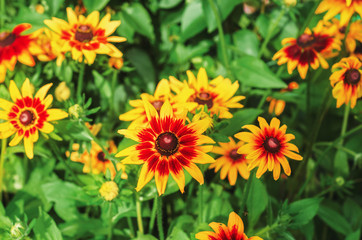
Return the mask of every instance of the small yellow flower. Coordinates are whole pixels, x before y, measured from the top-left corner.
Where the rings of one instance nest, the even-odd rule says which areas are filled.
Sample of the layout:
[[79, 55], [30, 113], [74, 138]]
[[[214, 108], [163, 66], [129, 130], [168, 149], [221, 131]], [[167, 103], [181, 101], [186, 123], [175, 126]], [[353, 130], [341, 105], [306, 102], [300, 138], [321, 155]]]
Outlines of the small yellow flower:
[[61, 102], [68, 100], [70, 96], [70, 90], [68, 86], [67, 86], [65, 82], [61, 82], [55, 90], [55, 96], [58, 101]]
[[295, 6], [297, 4], [297, 0], [284, 0], [284, 4], [289, 7]]
[[80, 119], [79, 118], [83, 110], [81, 106], [78, 104], [74, 104], [76, 105], [71, 106], [68, 110], [70, 116], [76, 119]]
[[43, 14], [45, 10], [43, 5], [39, 4], [38, 3], [35, 7], [36, 12], [40, 14]]
[[113, 68], [118, 69], [118, 70], [122, 68], [124, 64], [124, 61], [122, 57], [118, 58], [114, 57], [112, 57], [109, 59], [109, 63], [108, 63], [111, 68]]
[[99, 190], [100, 195], [107, 201], [111, 201], [117, 197], [119, 192], [119, 189], [117, 184], [113, 181], [108, 181], [104, 183], [103, 183], [100, 189]]
[[208, 128], [212, 128], [214, 124], [214, 122], [211, 116], [202, 109], [199, 113], [195, 114], [192, 119], [192, 122], [196, 122], [200, 120], [206, 119], [208, 120], [207, 127]]

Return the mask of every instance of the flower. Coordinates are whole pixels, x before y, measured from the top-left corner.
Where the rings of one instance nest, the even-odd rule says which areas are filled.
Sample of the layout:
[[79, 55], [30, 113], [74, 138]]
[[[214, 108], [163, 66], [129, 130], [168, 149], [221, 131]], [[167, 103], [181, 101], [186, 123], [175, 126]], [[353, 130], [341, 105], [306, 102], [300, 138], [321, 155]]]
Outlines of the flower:
[[204, 119], [208, 120], [207, 121], [207, 129], [210, 128], [212, 128], [214, 124], [214, 120], [213, 119], [208, 113], [203, 110], [205, 109], [200, 109], [200, 112], [197, 113], [193, 116], [192, 121], [193, 122], [198, 121]]
[[35, 64], [34, 58], [32, 56], [34, 52], [39, 52], [40, 50], [35, 41], [36, 37], [32, 34], [25, 35], [21, 35], [22, 32], [31, 28], [31, 24], [26, 23], [15, 26], [12, 32], [6, 31], [0, 32], [0, 83], [4, 82], [7, 69], [13, 72], [17, 61], [29, 66], [34, 66]]
[[13, 80], [10, 81], [9, 89], [12, 102], [0, 98], [0, 108], [4, 109], [0, 113], [0, 119], [6, 120], [6, 122], [0, 124], [0, 139], [7, 138], [14, 134], [16, 134], [9, 144], [11, 146], [15, 146], [24, 138], [24, 142], [25, 152], [28, 158], [33, 159], [33, 143], [37, 141], [39, 136], [38, 130], [44, 133], [50, 133], [54, 130], [54, 126], [48, 122], [62, 119], [68, 117], [67, 113], [59, 109], [48, 109], [53, 99], [52, 95], [45, 96], [52, 85], [52, 83], [47, 84], [40, 88], [33, 98], [29, 79], [26, 79], [23, 84], [20, 92]]
[[344, 103], [346, 104], [350, 103], [351, 108], [354, 108], [356, 104], [358, 98], [362, 97], [362, 87], [361, 74], [362, 76], [361, 62], [357, 58], [352, 56], [348, 58], [344, 58], [339, 62], [332, 66], [332, 70], [336, 70], [330, 77], [330, 82], [333, 89], [332, 93], [333, 97], [337, 99], [337, 109]]
[[247, 170], [251, 170], [258, 166], [258, 170], [255, 177], [259, 178], [267, 171], [265, 170], [273, 171], [274, 181], [279, 178], [281, 170], [280, 166], [281, 164], [286, 175], [290, 176], [291, 172], [290, 166], [285, 156], [295, 160], [300, 160], [304, 159], [298, 154], [299, 151], [297, 147], [289, 141], [296, 137], [292, 134], [286, 134], [287, 125], [280, 126], [280, 120], [276, 118], [273, 118], [269, 126], [265, 119], [261, 117], [258, 117], [260, 128], [253, 125], [246, 125], [242, 127], [251, 131], [251, 133], [247, 132], [242, 132], [235, 134], [235, 137], [248, 143], [238, 149], [238, 154], [245, 154], [247, 159], [251, 160]]
[[72, 58], [77, 61], [83, 61], [83, 54], [88, 65], [93, 63], [97, 54], [106, 54], [115, 57], [122, 57], [123, 54], [112, 44], [110, 42], [125, 42], [127, 38], [115, 36], [110, 36], [120, 24], [120, 21], [110, 21], [111, 15], [108, 14], [99, 21], [99, 12], [95, 11], [88, 15], [88, 17], [84, 17], [83, 15], [77, 16], [73, 10], [68, 7], [67, 10], [68, 22], [54, 17], [50, 20], [45, 20], [44, 23], [56, 33], [60, 35], [60, 37], [63, 41], [63, 45], [61, 52], [72, 52]]
[[118, 186], [114, 181], [108, 181], [104, 183], [103, 183], [100, 189], [99, 190], [100, 195], [107, 201], [111, 201], [118, 196], [119, 191], [119, 187]]
[[323, 18], [324, 20], [328, 20], [340, 13], [341, 23], [341, 25], [346, 25], [349, 21], [352, 15], [356, 12], [362, 17], [362, 0], [323, 0], [319, 5], [315, 12], [317, 14], [319, 14], [327, 11]]
[[294, 38], [286, 38], [281, 41], [283, 45], [289, 44], [273, 55], [273, 60], [279, 59], [277, 64], [280, 65], [287, 63], [288, 73], [292, 74], [293, 70], [297, 67], [299, 73], [302, 79], [305, 79], [308, 70], [309, 64], [313, 69], [317, 69], [321, 65], [322, 68], [328, 68], [329, 66], [324, 57], [328, 57], [326, 54], [330, 55], [333, 50], [340, 50], [340, 46], [341, 42], [339, 39], [333, 37], [334, 29], [329, 29], [324, 26], [321, 20], [317, 25], [312, 32], [308, 27], [305, 32], [296, 39]]
[[169, 101], [165, 101], [161, 108], [159, 113], [151, 103], [144, 101], [149, 126], [136, 129], [124, 129], [117, 131], [126, 137], [139, 142], [139, 143], [123, 150], [118, 153], [116, 157], [127, 157], [121, 162], [125, 164], [143, 164], [136, 189], [138, 192], [155, 176], [156, 185], [159, 195], [164, 194], [168, 179], [170, 173], [178, 185], [181, 192], [184, 193], [185, 179], [183, 168], [194, 178], [201, 184], [205, 183], [202, 173], [195, 163], [206, 164], [216, 161], [206, 153], [212, 150], [212, 145], [202, 145], [214, 143], [212, 139], [201, 134], [206, 130], [206, 124], [207, 120], [202, 120], [185, 125], [186, 116], [176, 116]]
[[[192, 89], [187, 88], [183, 89], [180, 93], [175, 96], [171, 93], [170, 85], [167, 79], [162, 79], [158, 84], [154, 93], [154, 96], [146, 93], [141, 94], [141, 98], [151, 103], [155, 109], [159, 112], [165, 101], [169, 101], [176, 115], [184, 115], [185, 106], [189, 111], [194, 109], [197, 104], [185, 102], [190, 98], [194, 92]], [[122, 121], [132, 121], [132, 122], [127, 129], [132, 129], [138, 126], [147, 126], [148, 122], [145, 108], [143, 100], [139, 99], [129, 101], [130, 105], [135, 108], [121, 115], [118, 118]]]
[[[108, 168], [111, 174], [111, 177], [113, 180], [116, 174], [116, 171], [113, 164], [111, 160], [107, 159], [105, 154], [102, 149], [96, 142], [92, 141], [91, 144], [91, 149], [89, 153], [86, 149], [81, 155], [78, 151], [80, 147], [79, 144], [72, 144], [73, 151], [70, 155], [70, 159], [73, 161], [83, 163], [84, 165], [83, 169], [83, 173], [91, 173], [95, 174], [106, 173]], [[127, 175], [125, 172], [125, 166], [121, 163], [116, 163], [117, 170], [122, 170], [122, 174], [121, 178], [127, 179]], [[117, 149], [113, 141], [108, 141], [109, 149], [105, 149], [110, 153], [116, 153]], [[69, 152], [67, 152], [66, 155], [69, 156]]]
[[238, 172], [245, 179], [249, 179], [250, 172], [247, 167], [249, 161], [245, 158], [245, 156], [237, 153], [238, 148], [240, 148], [245, 142], [240, 141], [236, 144], [233, 138], [229, 137], [230, 142], [226, 143], [218, 143], [221, 147], [214, 147], [212, 151], [214, 153], [222, 155], [222, 156], [215, 160], [217, 161], [209, 166], [210, 169], [215, 168], [215, 172], [218, 172], [221, 168], [220, 177], [221, 179], [225, 179], [227, 175], [230, 185], [235, 185], [237, 178]]
[[208, 108], [212, 115], [216, 114], [220, 118], [232, 118], [233, 115], [229, 112], [229, 108], [241, 108], [244, 106], [238, 102], [246, 98], [243, 96], [237, 96], [233, 97], [239, 87], [238, 81], [231, 83], [230, 79], [219, 76], [211, 81], [209, 83], [207, 74], [205, 68], [200, 68], [196, 78], [192, 72], [188, 70], [187, 72], [188, 78], [188, 82], [184, 81], [183, 83], [173, 77], [170, 78], [171, 89], [177, 93], [181, 91], [185, 88], [192, 88], [195, 92], [189, 99], [190, 103], [191, 102], [197, 103], [198, 109], [203, 108], [205, 104]]
[[124, 64], [124, 61], [122, 57], [117, 58], [113, 57], [110, 58], [108, 63], [111, 68], [114, 68], [118, 70], [122, 68]]
[[348, 32], [345, 43], [346, 45], [347, 51], [353, 55], [355, 55], [361, 62], [362, 60], [362, 30], [361, 32], [362, 26], [362, 20], [360, 20], [350, 24], [349, 32]]
[[[268, 111], [271, 115], [274, 112], [276, 116], [279, 116], [284, 110], [286, 103], [284, 100], [275, 99], [275, 98], [269, 96], [266, 100], [270, 102], [269, 108]], [[287, 88], [283, 89], [280, 91], [281, 93], [285, 92], [289, 92], [295, 89], [299, 88], [299, 87], [298, 83], [294, 82], [290, 82], [292, 83], [289, 83]]]
[[62, 102], [68, 100], [70, 96], [70, 90], [68, 86], [67, 87], [66, 82], [61, 82], [55, 90], [55, 96], [58, 101]]
[[248, 238], [244, 232], [244, 225], [242, 219], [234, 212], [229, 213], [228, 226], [222, 223], [213, 222], [208, 225], [213, 229], [214, 232], [210, 231], [206, 231], [200, 232], [195, 235], [195, 238], [201, 240], [264, 240], [259, 237], [256, 236]]
[[284, 0], [284, 4], [288, 7], [291, 7], [296, 5], [297, 4], [297, 0]]

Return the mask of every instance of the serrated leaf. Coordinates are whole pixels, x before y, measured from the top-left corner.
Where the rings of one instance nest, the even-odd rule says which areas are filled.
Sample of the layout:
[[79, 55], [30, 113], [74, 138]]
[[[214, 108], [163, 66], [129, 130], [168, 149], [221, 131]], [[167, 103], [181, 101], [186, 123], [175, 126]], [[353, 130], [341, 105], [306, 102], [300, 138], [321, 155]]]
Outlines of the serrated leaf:
[[346, 236], [347, 235], [351, 233], [352, 233], [352, 229], [349, 223], [341, 214], [334, 210], [328, 207], [321, 205], [319, 208], [318, 212], [318, 216], [330, 227], [335, 231], [341, 233]]
[[33, 229], [35, 235], [35, 239], [40, 240], [61, 240], [63, 239], [60, 231], [57, 227], [55, 222], [47, 213], [40, 209], [39, 210], [39, 217], [38, 217], [34, 226]]

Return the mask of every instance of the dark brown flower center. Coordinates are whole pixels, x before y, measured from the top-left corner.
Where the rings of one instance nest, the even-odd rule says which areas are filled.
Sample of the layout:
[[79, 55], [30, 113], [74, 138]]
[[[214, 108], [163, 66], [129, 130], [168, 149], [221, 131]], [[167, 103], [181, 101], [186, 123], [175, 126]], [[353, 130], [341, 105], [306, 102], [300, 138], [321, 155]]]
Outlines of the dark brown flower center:
[[97, 154], [97, 159], [102, 162], [106, 162], [109, 160], [105, 158], [105, 153], [101, 151]]
[[229, 157], [235, 161], [242, 160], [240, 159], [244, 156], [242, 155], [237, 153], [237, 149], [234, 149], [230, 151], [229, 156]]
[[362, 54], [362, 43], [358, 41], [357, 40], [357, 45], [354, 52], [356, 54]]
[[93, 33], [91, 27], [87, 25], [79, 25], [75, 33], [75, 39], [81, 42], [89, 42], [93, 37]]
[[34, 114], [29, 110], [26, 110], [24, 111], [20, 114], [19, 119], [20, 123], [24, 125], [25, 126], [26, 126], [34, 122], [35, 118]]
[[157, 100], [152, 103], [152, 104], [158, 112], [160, 111], [162, 106], [163, 106], [164, 102], [160, 100]]
[[264, 148], [269, 152], [271, 153], [275, 153], [279, 151], [281, 146], [280, 147], [280, 143], [277, 139], [273, 137], [267, 137], [263, 144]]
[[339, 28], [339, 32], [343, 34], [346, 32], [346, 26], [342, 26], [344, 27]]
[[179, 147], [179, 143], [178, 139], [174, 133], [168, 132], [164, 132], [157, 137], [156, 142], [156, 148], [158, 152], [162, 155], [170, 156], [171, 155], [177, 152], [177, 151]]
[[345, 77], [345, 82], [351, 85], [355, 85], [359, 82], [361, 78], [361, 74], [360, 74], [359, 70], [355, 69], [349, 69], [349, 71], [348, 69], [344, 75]]
[[297, 42], [298, 45], [303, 48], [310, 46], [315, 42], [315, 37], [312, 35], [306, 34], [302, 34], [302, 35], [298, 37]]
[[10, 45], [15, 41], [16, 37], [14, 34], [7, 32], [1, 32], [0, 35], [0, 47], [5, 47]]
[[211, 95], [209, 93], [205, 92], [200, 92], [200, 94], [199, 92], [194, 100], [194, 102], [196, 102], [201, 105], [207, 105], [208, 109], [211, 109], [213, 105], [213, 101]]

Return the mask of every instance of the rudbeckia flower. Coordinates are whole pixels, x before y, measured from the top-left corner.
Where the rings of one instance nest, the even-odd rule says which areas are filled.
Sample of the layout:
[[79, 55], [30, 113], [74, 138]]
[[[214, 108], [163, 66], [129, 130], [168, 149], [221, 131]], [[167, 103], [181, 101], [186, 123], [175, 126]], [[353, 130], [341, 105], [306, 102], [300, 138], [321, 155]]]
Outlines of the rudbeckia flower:
[[[276, 116], [278, 116], [283, 112], [286, 105], [286, 102], [283, 100], [277, 99], [269, 96], [267, 99], [270, 103], [268, 111], [270, 115], [271, 114], [274, 112]], [[283, 89], [280, 91], [281, 93], [285, 92], [289, 92], [293, 90], [293, 89], [297, 89], [299, 87], [298, 83], [294, 82], [290, 82], [292, 83], [289, 83], [287, 88]]]
[[347, 51], [352, 55], [357, 57], [361, 62], [362, 60], [362, 20], [360, 20], [350, 24], [350, 26], [349, 31], [347, 35], [345, 44], [346, 44]]
[[6, 122], [0, 124], [0, 139], [7, 138], [14, 134], [16, 134], [9, 144], [11, 146], [15, 146], [24, 138], [24, 142], [25, 152], [28, 158], [33, 159], [33, 145], [38, 139], [40, 131], [44, 133], [50, 133], [54, 130], [54, 126], [48, 122], [58, 120], [68, 117], [67, 113], [58, 109], [48, 109], [53, 99], [52, 95], [45, 96], [52, 85], [52, 83], [47, 84], [39, 89], [33, 98], [31, 91], [31, 87], [29, 79], [26, 79], [23, 84], [20, 92], [13, 80], [10, 81], [9, 89], [12, 102], [0, 98], [0, 108], [4, 109], [0, 113], [0, 119], [6, 120]]
[[109, 60], [108, 64], [110, 67], [118, 70], [122, 68], [124, 64], [124, 61], [122, 57], [119, 58], [111, 57]]
[[292, 134], [286, 134], [287, 125], [280, 126], [280, 122], [277, 118], [273, 118], [269, 126], [265, 119], [261, 117], [257, 117], [261, 128], [253, 125], [246, 125], [242, 127], [249, 130], [252, 132], [242, 132], [235, 134], [235, 137], [247, 143], [238, 149], [238, 154], [245, 154], [247, 159], [251, 159], [248, 169], [251, 170], [258, 166], [256, 177], [259, 178], [268, 170], [273, 172], [274, 181], [278, 179], [280, 175], [281, 169], [280, 164], [283, 168], [285, 173], [288, 177], [291, 173], [290, 165], [286, 157], [296, 160], [302, 160], [302, 157], [298, 153], [299, 151], [297, 147], [289, 141], [296, 137]]
[[195, 163], [203, 164], [212, 163], [216, 161], [206, 153], [212, 150], [212, 145], [202, 145], [215, 143], [212, 139], [201, 134], [206, 130], [205, 124], [207, 120], [202, 120], [185, 125], [186, 116], [175, 116], [171, 104], [166, 100], [159, 111], [159, 113], [153, 105], [146, 101], [144, 102], [149, 126], [135, 129], [124, 129], [117, 131], [126, 137], [138, 142], [138, 144], [125, 149], [119, 152], [115, 157], [127, 157], [121, 162], [125, 164], [143, 164], [136, 189], [138, 192], [155, 176], [156, 185], [159, 195], [162, 195], [165, 191], [169, 175], [170, 174], [178, 185], [181, 192], [184, 193], [185, 179], [183, 168], [201, 184], [205, 183], [202, 173]]
[[[165, 101], [169, 101], [176, 115], [183, 115], [185, 108], [190, 111], [194, 109], [197, 106], [193, 103], [186, 102], [194, 92], [192, 89], [186, 88], [184, 89], [178, 94], [176, 96], [171, 93], [170, 84], [166, 79], [162, 79], [158, 84], [154, 93], [154, 96], [146, 93], [141, 94], [141, 98], [147, 101], [151, 103], [155, 109], [159, 112]], [[148, 123], [146, 112], [143, 100], [138, 99], [129, 101], [130, 105], [135, 108], [121, 115], [118, 118], [122, 121], [132, 121], [128, 128], [129, 129], [133, 129], [139, 126], [146, 126]]]
[[333, 97], [337, 99], [337, 109], [344, 103], [346, 104], [350, 103], [351, 108], [354, 108], [356, 104], [358, 98], [362, 97], [362, 81], [361, 77], [362, 73], [361, 66], [361, 62], [355, 57], [350, 57], [348, 58], [344, 58], [339, 62], [332, 66], [332, 70], [338, 69], [330, 76], [330, 81], [333, 88], [332, 95], [333, 93]]
[[210, 169], [215, 168], [215, 172], [218, 172], [221, 168], [220, 175], [220, 179], [225, 179], [227, 175], [230, 185], [235, 185], [237, 178], [238, 173], [245, 179], [249, 179], [250, 172], [247, 167], [249, 160], [246, 159], [244, 155], [237, 153], [237, 150], [244, 144], [241, 140], [236, 144], [233, 138], [229, 137], [230, 142], [226, 143], [218, 143], [220, 147], [215, 146], [212, 151], [214, 153], [222, 155], [222, 156], [215, 160], [217, 161], [209, 166]]
[[94, 11], [85, 18], [83, 15], [77, 16], [73, 10], [68, 7], [67, 12], [68, 22], [54, 17], [50, 20], [45, 20], [44, 23], [56, 33], [59, 34], [60, 38], [64, 40], [61, 52], [72, 52], [72, 58], [77, 61], [82, 61], [84, 56], [88, 64], [93, 64], [96, 54], [107, 54], [114, 57], [122, 57], [123, 54], [110, 42], [125, 42], [127, 38], [115, 36], [110, 36], [122, 22], [118, 21], [110, 21], [111, 15], [107, 14], [99, 22], [99, 11]]
[[233, 115], [229, 112], [229, 108], [241, 108], [244, 106], [238, 102], [246, 98], [243, 96], [234, 96], [239, 87], [238, 80], [232, 83], [230, 79], [219, 76], [209, 82], [207, 74], [205, 68], [200, 68], [196, 78], [192, 71], [187, 71], [188, 81], [181, 82], [174, 77], [170, 77], [171, 89], [177, 93], [181, 91], [185, 88], [192, 88], [195, 92], [189, 99], [190, 103], [191, 102], [197, 103], [199, 109], [204, 107], [206, 105], [213, 116], [215, 113], [220, 118], [232, 118]]
[[352, 15], [356, 12], [362, 17], [362, 0], [323, 0], [319, 5], [315, 12], [317, 14], [319, 14], [327, 11], [323, 18], [324, 20], [328, 20], [332, 18], [338, 14], [340, 14], [341, 21], [341, 25], [346, 25], [349, 21]]
[[333, 34], [334, 30], [325, 28], [321, 20], [317, 25], [312, 32], [308, 27], [305, 32], [296, 39], [294, 38], [286, 38], [282, 40], [282, 45], [287, 45], [280, 50], [273, 56], [273, 60], [278, 59], [278, 66], [287, 63], [288, 74], [292, 74], [293, 70], [297, 67], [299, 73], [302, 79], [305, 79], [308, 71], [309, 65], [314, 69], [316, 69], [320, 66], [326, 70], [329, 66], [325, 58], [333, 52], [333, 50], [340, 50], [340, 43], [341, 45], [340, 39], [334, 38]]
[[41, 51], [35, 42], [36, 37], [32, 34], [25, 35], [21, 35], [24, 31], [31, 28], [30, 24], [25, 23], [16, 26], [11, 32], [7, 31], [0, 32], [0, 83], [4, 82], [7, 69], [13, 72], [17, 61], [29, 66], [34, 66], [35, 64], [34, 58], [32, 57], [33, 53]]
[[256, 236], [248, 238], [244, 232], [244, 225], [242, 220], [235, 212], [231, 212], [229, 216], [228, 223], [227, 227], [225, 224], [221, 223], [213, 222], [208, 225], [214, 230], [212, 231], [206, 231], [200, 232], [195, 235], [195, 238], [201, 240], [264, 240], [261, 238]]

